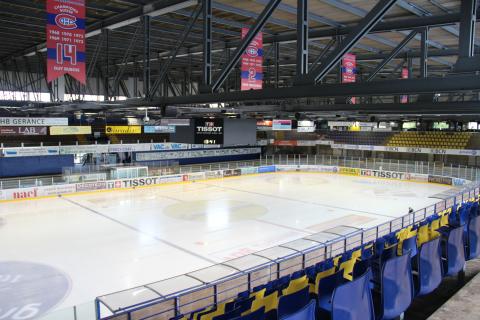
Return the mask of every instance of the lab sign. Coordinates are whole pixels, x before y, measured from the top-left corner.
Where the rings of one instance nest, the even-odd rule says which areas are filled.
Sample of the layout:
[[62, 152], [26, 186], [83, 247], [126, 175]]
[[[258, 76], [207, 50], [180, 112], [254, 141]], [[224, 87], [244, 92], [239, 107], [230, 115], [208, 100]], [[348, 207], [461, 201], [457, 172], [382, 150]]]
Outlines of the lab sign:
[[14, 126], [10, 127], [0, 127], [0, 136], [32, 136], [47, 135], [47, 127], [41, 127], [31, 126], [27, 127], [23, 126], [13, 127]]

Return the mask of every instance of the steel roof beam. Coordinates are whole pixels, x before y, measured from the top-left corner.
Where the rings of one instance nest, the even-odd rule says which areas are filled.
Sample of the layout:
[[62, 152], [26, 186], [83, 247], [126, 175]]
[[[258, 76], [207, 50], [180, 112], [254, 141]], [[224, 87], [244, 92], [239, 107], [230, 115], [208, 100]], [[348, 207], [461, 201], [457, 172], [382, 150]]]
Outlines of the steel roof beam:
[[347, 53], [374, 27], [377, 22], [381, 20], [388, 10], [395, 4], [396, 0], [381, 0], [360, 22], [344, 40], [333, 51], [322, 63], [322, 64], [316, 67], [306, 76], [303, 77], [296, 83], [301, 84], [315, 83], [322, 80], [330, 71], [343, 57]]
[[262, 90], [253, 90], [236, 92], [222, 93], [200, 94], [195, 96], [171, 97], [166, 97], [152, 100], [150, 103], [140, 99], [127, 100], [125, 103], [132, 106], [153, 105], [190, 104], [215, 103], [241, 101], [257, 101], [319, 97], [363, 96], [375, 96], [412, 94], [468, 91], [476, 91], [480, 90], [480, 75], [463, 75], [461, 76], [456, 76], [422, 79], [406, 79], [370, 82], [363, 82], [344, 84], [330, 84], [314, 85], [279, 88], [266, 88]]

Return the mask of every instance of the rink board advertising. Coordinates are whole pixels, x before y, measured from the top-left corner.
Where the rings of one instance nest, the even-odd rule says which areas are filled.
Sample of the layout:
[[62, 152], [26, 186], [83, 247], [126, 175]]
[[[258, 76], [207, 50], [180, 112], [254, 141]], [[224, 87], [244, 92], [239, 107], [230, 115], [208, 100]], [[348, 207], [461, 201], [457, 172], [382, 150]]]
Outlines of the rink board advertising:
[[209, 144], [220, 145], [224, 143], [224, 123], [223, 119], [195, 119], [195, 123], [194, 132], [195, 133], [194, 138], [195, 144]]

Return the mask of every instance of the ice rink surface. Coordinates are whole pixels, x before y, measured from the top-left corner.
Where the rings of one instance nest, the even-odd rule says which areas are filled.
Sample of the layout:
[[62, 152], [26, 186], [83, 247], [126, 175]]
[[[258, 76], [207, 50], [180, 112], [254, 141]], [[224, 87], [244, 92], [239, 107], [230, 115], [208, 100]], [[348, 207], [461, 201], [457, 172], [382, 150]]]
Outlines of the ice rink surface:
[[[91, 301], [97, 296], [161, 280], [277, 245], [341, 225], [363, 228], [373, 226], [406, 214], [409, 207], [419, 209], [440, 201], [429, 196], [448, 190], [449, 186], [325, 174], [303, 173], [278, 173], [162, 186], [142, 189], [95, 193], [58, 198], [6, 203], [0, 204], [0, 301], [8, 301], [0, 304], [0, 318], [10, 309], [25, 305], [45, 298], [44, 287], [52, 288], [50, 299], [44, 308], [53, 307], [59, 309]], [[19, 288], [13, 296], [6, 293], [14, 287]], [[55, 287], [61, 287], [62, 294], [53, 292]]]

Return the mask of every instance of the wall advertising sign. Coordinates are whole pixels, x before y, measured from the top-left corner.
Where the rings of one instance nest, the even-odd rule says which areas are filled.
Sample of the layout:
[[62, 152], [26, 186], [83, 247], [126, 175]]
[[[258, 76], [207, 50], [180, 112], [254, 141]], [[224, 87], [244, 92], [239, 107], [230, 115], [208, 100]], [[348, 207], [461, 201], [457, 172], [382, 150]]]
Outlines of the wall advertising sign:
[[105, 126], [105, 131], [107, 135], [112, 134], [141, 134], [142, 132], [142, 127], [140, 126]]
[[72, 146], [61, 146], [59, 147], [59, 151], [61, 155], [68, 154], [83, 154], [90, 153], [94, 154], [103, 153], [108, 153], [108, 145], [76, 145]]
[[[352, 54], [345, 54], [342, 61], [341, 73], [342, 75], [342, 83], [355, 83], [356, 81], [356, 75], [357, 71], [356, 64], [356, 55]], [[351, 103], [354, 104], [356, 103], [356, 99], [357, 98], [353, 97], [349, 99]]]
[[59, 147], [26, 147], [24, 148], [6, 148], [2, 149], [3, 155], [5, 157], [11, 157], [34, 156], [59, 155]]
[[112, 144], [108, 146], [108, 152], [110, 153], [127, 152], [146, 151], [150, 151], [151, 147], [149, 144]]
[[[401, 78], [404, 79], [408, 79], [409, 77], [409, 72], [408, 68], [404, 68], [402, 69]], [[409, 102], [409, 96], [407, 95], [402, 95], [400, 98], [400, 103], [404, 104]]]
[[53, 127], [50, 127], [50, 135], [54, 136], [57, 135], [88, 135], [92, 134], [91, 126], [57, 126]]
[[[247, 48], [242, 56], [241, 61], [241, 91], [250, 90], [259, 90], [263, 88], [263, 35], [261, 32], [256, 35]], [[242, 39], [244, 39], [249, 32], [249, 28], [242, 28]]]
[[224, 140], [224, 123], [223, 119], [195, 119], [195, 126], [194, 130], [195, 134], [194, 139], [195, 144], [223, 144]]
[[[179, 143], [153, 143], [151, 146], [151, 150], [154, 151], [173, 150], [186, 150], [191, 148], [193, 146], [189, 144]], [[204, 144], [200, 145], [203, 146], [203, 145]]]
[[0, 117], [0, 126], [38, 126], [42, 127], [47, 126], [68, 126], [68, 118], [28, 118], [6, 117]]
[[47, 0], [47, 26], [46, 30], [47, 34], [47, 80], [50, 82], [65, 74], [69, 74], [81, 83], [86, 84], [86, 64], [85, 15], [85, 0]]
[[272, 126], [272, 130], [277, 131], [285, 131], [292, 130], [292, 121], [290, 120], [273, 120]]
[[0, 136], [32, 136], [47, 135], [48, 129], [47, 131], [47, 127], [29, 127], [21, 126], [19, 127], [0, 127]]
[[312, 127], [299, 127], [297, 128], [297, 132], [302, 133], [308, 133], [315, 132], [316, 129], [313, 125]]
[[176, 131], [176, 126], [170, 125], [166, 125], [168, 126], [144, 126], [144, 133], [151, 133], [149, 134], [158, 133], [164, 133], [168, 134], [175, 133]]
[[165, 126], [190, 126], [190, 119], [161, 119], [160, 121], [160, 125]]

